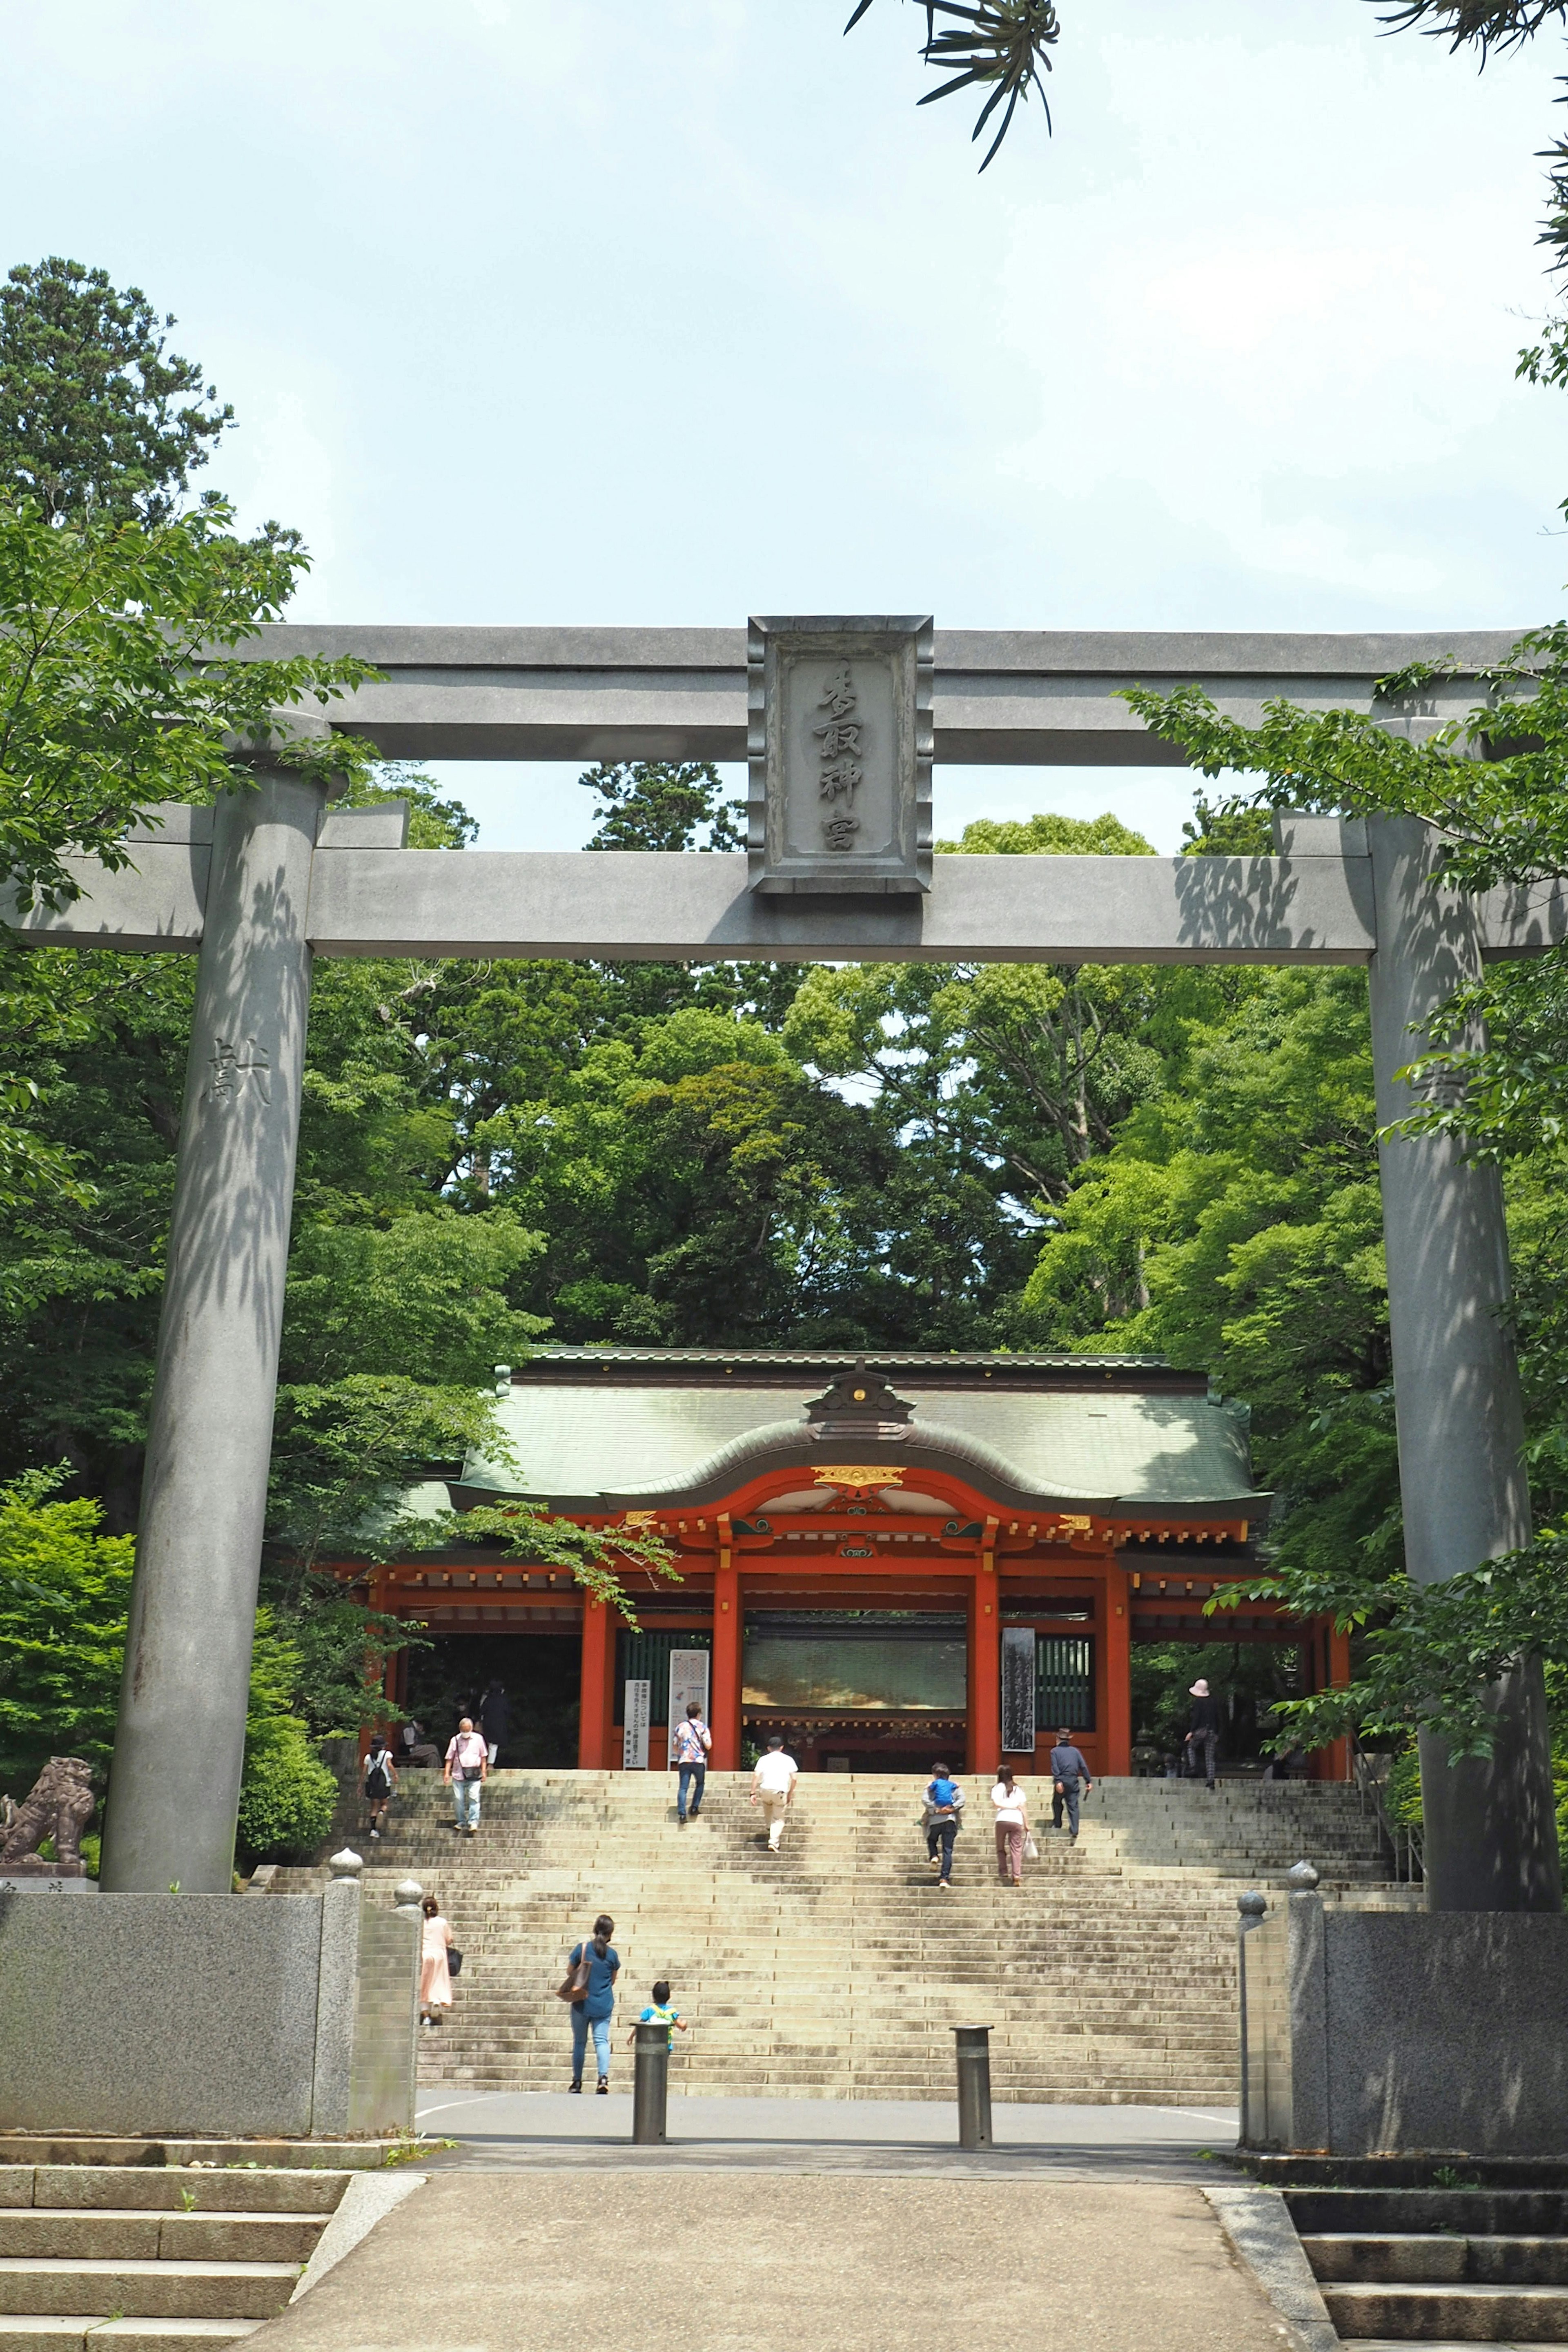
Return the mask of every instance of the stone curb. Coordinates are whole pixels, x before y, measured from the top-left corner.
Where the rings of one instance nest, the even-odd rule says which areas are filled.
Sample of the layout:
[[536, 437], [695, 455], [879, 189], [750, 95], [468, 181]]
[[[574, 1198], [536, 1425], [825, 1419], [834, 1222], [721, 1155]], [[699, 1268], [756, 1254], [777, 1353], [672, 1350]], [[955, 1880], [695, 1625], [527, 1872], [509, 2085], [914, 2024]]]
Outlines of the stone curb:
[[1239, 2263], [1253, 2275], [1289, 2330], [1294, 2352], [1340, 2352], [1341, 2343], [1280, 2191], [1258, 2186], [1205, 2185], [1201, 2188]]
[[399, 2170], [389, 2172], [361, 2172], [352, 2176], [289, 2299], [298, 2300], [367, 2236], [375, 2224], [429, 2177], [425, 2172]]

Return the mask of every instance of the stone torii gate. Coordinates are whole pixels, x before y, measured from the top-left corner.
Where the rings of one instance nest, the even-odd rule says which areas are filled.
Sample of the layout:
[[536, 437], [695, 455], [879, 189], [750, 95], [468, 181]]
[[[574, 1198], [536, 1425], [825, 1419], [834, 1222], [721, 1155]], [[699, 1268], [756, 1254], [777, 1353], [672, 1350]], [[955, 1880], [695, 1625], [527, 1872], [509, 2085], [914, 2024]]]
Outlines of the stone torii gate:
[[[100, 1882], [108, 1891], [226, 1891], [230, 1883], [290, 1216], [311, 963], [316, 955], [616, 959], [1367, 964], [1379, 1122], [1413, 1107], [1395, 1072], [1418, 1051], [1421, 1024], [1487, 958], [1535, 952], [1568, 936], [1568, 900], [1554, 890], [1463, 898], [1435, 878], [1436, 837], [1417, 821], [1282, 818], [1271, 858], [929, 857], [929, 762], [1182, 765], [1115, 697], [1123, 687], [1201, 683], [1229, 715], [1255, 722], [1267, 698], [1373, 711], [1375, 680], [1417, 661], [1458, 658], [1418, 709], [1379, 714], [1415, 733], [1463, 714], [1512, 634], [1344, 636], [933, 632], [928, 622], [767, 622], [742, 630], [271, 627], [257, 651], [362, 655], [384, 675], [333, 709], [334, 728], [372, 738], [386, 758], [752, 760], [751, 855], [411, 853], [398, 807], [333, 813], [322, 790], [274, 765], [209, 809], [170, 806], [136, 835], [132, 869], [76, 868], [85, 895], [60, 914], [35, 909], [19, 928], [40, 944], [195, 953], [198, 971], [125, 1671]], [[1436, 1135], [1380, 1147], [1407, 1562], [1418, 1580], [1443, 1580], [1527, 1539], [1520, 1384], [1506, 1322], [1507, 1244], [1499, 1177]], [[1543, 1693], [1538, 1667], [1499, 1686], [1497, 1756], [1425, 1776], [1430, 1908], [1552, 1910], [1561, 1902]], [[867, 758], [888, 715], [901, 745], [882, 864], [856, 869], [858, 806], [871, 851], [884, 777], [830, 757]], [[799, 827], [819, 793], [841, 829], [821, 856], [800, 850]]]

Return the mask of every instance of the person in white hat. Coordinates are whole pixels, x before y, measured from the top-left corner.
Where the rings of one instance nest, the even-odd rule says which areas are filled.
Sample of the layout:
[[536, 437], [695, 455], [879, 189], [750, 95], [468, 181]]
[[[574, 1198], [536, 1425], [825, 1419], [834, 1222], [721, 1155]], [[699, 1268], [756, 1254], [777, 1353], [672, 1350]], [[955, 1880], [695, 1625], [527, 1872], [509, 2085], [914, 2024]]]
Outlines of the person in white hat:
[[1186, 1744], [1190, 1762], [1189, 1769], [1195, 1774], [1201, 1761], [1204, 1768], [1206, 1785], [1211, 1793], [1215, 1790], [1215, 1773], [1219, 1730], [1218, 1701], [1211, 1695], [1206, 1679], [1201, 1677], [1190, 1686], [1189, 1695], [1192, 1702]]

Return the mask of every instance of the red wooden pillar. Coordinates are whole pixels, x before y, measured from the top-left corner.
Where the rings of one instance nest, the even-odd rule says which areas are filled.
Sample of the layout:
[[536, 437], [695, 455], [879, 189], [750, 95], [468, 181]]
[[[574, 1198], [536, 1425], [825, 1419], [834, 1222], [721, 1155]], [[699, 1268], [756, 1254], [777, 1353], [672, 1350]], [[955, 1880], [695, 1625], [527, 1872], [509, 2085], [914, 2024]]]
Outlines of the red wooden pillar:
[[[1328, 1688], [1342, 1689], [1348, 1686], [1351, 1679], [1350, 1634], [1330, 1625], [1326, 1629], [1329, 1660]], [[1330, 1743], [1321, 1752], [1322, 1769], [1321, 1777], [1337, 1780], [1349, 1780], [1352, 1777], [1352, 1748], [1349, 1735], [1344, 1735]]]
[[1131, 1624], [1129, 1590], [1127, 1573], [1113, 1561], [1109, 1562], [1102, 1588], [1104, 1599], [1101, 1641], [1104, 1698], [1102, 1769], [1108, 1775], [1131, 1775]]
[[994, 1772], [1001, 1759], [1000, 1685], [1000, 1596], [993, 1553], [988, 1546], [983, 1552], [980, 1569], [973, 1579], [969, 1619], [967, 1695], [967, 1764], [970, 1773]]
[[601, 1769], [613, 1763], [610, 1749], [614, 1728], [613, 1679], [616, 1650], [614, 1612], [602, 1601], [584, 1594], [580, 1692], [579, 1769]]
[[[721, 1539], [715, 1577], [710, 1725], [713, 1741], [711, 1762], [714, 1769], [737, 1770], [741, 1768], [742, 1659], [742, 1619], [740, 1580], [728, 1542]], [[729, 1534], [726, 1521], [721, 1527], [721, 1538]]]

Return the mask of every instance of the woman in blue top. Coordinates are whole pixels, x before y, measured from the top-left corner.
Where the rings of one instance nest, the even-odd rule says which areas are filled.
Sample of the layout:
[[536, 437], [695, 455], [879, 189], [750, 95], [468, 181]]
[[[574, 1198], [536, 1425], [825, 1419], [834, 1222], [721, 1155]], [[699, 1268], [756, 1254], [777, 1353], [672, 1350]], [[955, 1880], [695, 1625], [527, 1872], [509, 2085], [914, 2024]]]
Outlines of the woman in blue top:
[[618, 1955], [607, 1940], [614, 1931], [614, 1920], [607, 1915], [600, 1915], [595, 1923], [592, 1939], [587, 1946], [576, 1945], [570, 1955], [569, 1967], [575, 1970], [586, 1948], [589, 1958], [588, 1989], [584, 1998], [572, 2003], [572, 2024], [574, 2050], [572, 2092], [580, 2094], [588, 2031], [592, 2028], [598, 2067], [597, 2094], [607, 2095], [610, 2058], [611, 2021], [614, 2008], [614, 1987], [620, 1965]]
[[963, 1796], [943, 1762], [937, 1762], [925, 1793], [925, 1820], [928, 1856], [932, 1866], [940, 1866], [939, 1888], [950, 1891], [953, 1846]]

